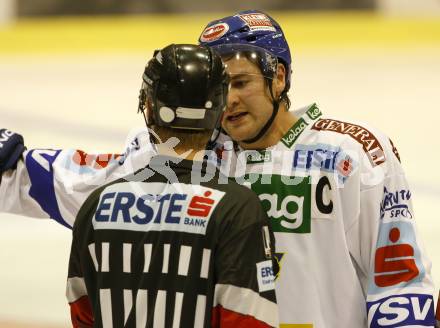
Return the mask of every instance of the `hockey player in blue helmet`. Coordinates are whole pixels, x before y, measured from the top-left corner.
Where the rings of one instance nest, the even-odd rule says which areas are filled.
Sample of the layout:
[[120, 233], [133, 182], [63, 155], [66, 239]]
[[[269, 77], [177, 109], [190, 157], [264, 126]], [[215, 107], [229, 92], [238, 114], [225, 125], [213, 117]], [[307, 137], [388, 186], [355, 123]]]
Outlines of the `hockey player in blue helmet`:
[[[243, 175], [249, 185], [259, 196], [270, 218], [276, 241], [276, 256], [282, 266], [275, 285], [280, 314], [280, 327], [328, 328], [431, 327], [435, 326], [433, 293], [434, 289], [429, 260], [417, 235], [413, 213], [409, 193], [403, 200], [395, 195], [410, 191], [395, 148], [388, 137], [374, 128], [343, 120], [324, 117], [315, 104], [293, 111], [287, 111], [290, 105], [287, 93], [291, 84], [291, 55], [283, 32], [277, 22], [265, 13], [254, 10], [248, 10], [210, 22], [199, 37], [200, 43], [211, 47], [220, 53], [232, 80], [222, 127], [228, 135], [221, 134], [217, 139], [215, 149], [224, 149], [222, 163], [231, 163], [235, 176]], [[396, 215], [395, 206], [402, 206], [409, 211]], [[228, 142], [231, 138], [234, 142], [233, 150]]]
[[[223, 127], [233, 139], [242, 143], [244, 148], [267, 147], [268, 143], [263, 140], [269, 135], [274, 135], [270, 131], [283, 130], [283, 126], [288, 128], [296, 119], [287, 111], [291, 105], [287, 94], [290, 88], [291, 80], [291, 56], [289, 47], [279, 24], [267, 14], [253, 10], [247, 10], [209, 23], [202, 33], [199, 39], [200, 43], [211, 47], [222, 55], [232, 80], [230, 98], [231, 107], [235, 107], [233, 102], [234, 90], [238, 87], [242, 90], [252, 91], [244, 86], [257, 87], [258, 74], [263, 76], [267, 89], [267, 95], [262, 99], [255, 99], [247, 106], [251, 110], [245, 111], [229, 107], [230, 111], [226, 113], [223, 122]], [[238, 121], [244, 121], [246, 116], [253, 129], [249, 131], [237, 131]], [[262, 105], [268, 100], [272, 103], [270, 112], [265, 111]], [[258, 106], [259, 110], [254, 113], [252, 103]], [[241, 137], [244, 132], [250, 137]], [[243, 130], [243, 124], [240, 123], [240, 129]]]

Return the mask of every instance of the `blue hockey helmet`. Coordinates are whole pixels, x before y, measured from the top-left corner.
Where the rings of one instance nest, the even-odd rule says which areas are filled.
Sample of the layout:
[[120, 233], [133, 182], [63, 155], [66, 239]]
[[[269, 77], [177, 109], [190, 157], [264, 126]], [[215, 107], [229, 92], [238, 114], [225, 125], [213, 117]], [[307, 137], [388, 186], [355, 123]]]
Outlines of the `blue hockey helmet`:
[[[199, 38], [200, 44], [211, 47], [226, 44], [247, 44], [262, 48], [277, 58], [286, 67], [286, 85], [284, 90], [285, 94], [289, 90], [291, 82], [291, 56], [289, 47], [282, 30], [279, 24], [270, 16], [258, 10], [246, 10], [211, 22], [206, 26]], [[260, 68], [264, 71], [264, 67]]]

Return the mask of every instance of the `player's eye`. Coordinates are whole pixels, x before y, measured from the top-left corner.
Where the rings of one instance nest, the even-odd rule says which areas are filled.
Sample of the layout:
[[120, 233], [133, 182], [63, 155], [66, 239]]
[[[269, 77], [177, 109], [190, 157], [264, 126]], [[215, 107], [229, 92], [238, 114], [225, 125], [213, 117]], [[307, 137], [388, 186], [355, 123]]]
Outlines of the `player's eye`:
[[231, 81], [231, 86], [232, 88], [241, 89], [245, 88], [249, 82], [249, 79], [243, 78], [238, 78], [240, 79], [235, 79]]

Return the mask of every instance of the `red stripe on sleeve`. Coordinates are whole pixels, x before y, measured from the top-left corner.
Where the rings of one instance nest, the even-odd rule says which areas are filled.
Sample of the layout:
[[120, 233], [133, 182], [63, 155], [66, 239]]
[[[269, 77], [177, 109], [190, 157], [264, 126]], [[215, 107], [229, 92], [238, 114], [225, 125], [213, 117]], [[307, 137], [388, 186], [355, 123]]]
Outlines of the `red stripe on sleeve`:
[[74, 302], [69, 304], [70, 306], [71, 314], [72, 328], [92, 328], [94, 323], [94, 319], [89, 298], [88, 296], [84, 296]]
[[263, 328], [272, 327], [267, 324], [259, 320], [254, 317], [229, 310], [223, 308], [222, 306], [218, 305], [212, 310], [211, 327], [214, 328]]

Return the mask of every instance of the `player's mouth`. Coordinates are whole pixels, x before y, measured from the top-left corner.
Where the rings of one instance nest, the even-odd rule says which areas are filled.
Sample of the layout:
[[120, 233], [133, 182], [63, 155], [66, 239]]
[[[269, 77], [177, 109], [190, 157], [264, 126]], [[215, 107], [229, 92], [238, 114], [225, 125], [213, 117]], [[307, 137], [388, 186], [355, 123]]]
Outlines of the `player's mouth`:
[[249, 114], [246, 112], [238, 112], [240, 113], [235, 113], [227, 115], [226, 120], [226, 121], [230, 122], [234, 122], [234, 123], [239, 121], [243, 118]]

